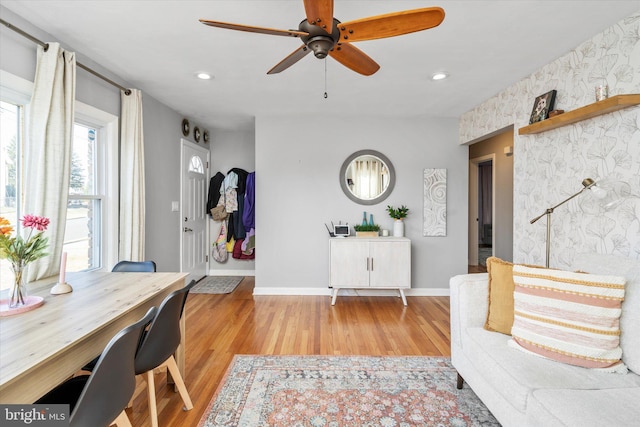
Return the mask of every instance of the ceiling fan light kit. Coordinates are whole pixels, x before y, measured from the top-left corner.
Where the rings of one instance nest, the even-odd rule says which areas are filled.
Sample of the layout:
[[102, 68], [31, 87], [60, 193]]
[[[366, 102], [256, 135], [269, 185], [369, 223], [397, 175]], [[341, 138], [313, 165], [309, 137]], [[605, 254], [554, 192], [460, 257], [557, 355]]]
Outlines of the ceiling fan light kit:
[[408, 10], [373, 16], [342, 23], [333, 16], [334, 0], [304, 0], [306, 19], [301, 21], [297, 30], [282, 30], [201, 19], [200, 22], [206, 25], [220, 28], [265, 34], [300, 38], [303, 44], [266, 73], [273, 74], [281, 72], [295, 64], [312, 50], [316, 58], [323, 59], [330, 56], [347, 68], [366, 76], [376, 73], [380, 67], [373, 59], [351, 44], [353, 42], [392, 37], [425, 30], [438, 26], [444, 19], [445, 14], [442, 8], [436, 7]]

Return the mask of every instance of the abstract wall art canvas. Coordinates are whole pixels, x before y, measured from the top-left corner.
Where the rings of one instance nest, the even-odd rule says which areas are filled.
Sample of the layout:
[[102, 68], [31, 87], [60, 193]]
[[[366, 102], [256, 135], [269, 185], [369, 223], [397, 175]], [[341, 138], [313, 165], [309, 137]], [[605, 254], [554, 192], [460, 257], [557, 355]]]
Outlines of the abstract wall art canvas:
[[446, 169], [441, 169], [432, 168], [428, 169], [424, 169], [424, 183], [423, 214], [423, 236], [446, 236], [446, 223], [447, 175]]

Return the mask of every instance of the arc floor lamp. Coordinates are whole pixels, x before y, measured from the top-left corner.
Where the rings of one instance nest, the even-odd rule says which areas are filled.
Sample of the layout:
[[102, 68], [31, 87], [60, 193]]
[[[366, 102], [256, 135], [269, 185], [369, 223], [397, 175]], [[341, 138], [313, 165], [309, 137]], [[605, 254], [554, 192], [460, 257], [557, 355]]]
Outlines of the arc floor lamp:
[[[595, 189], [596, 183], [593, 179], [589, 178], [585, 178], [582, 182], [583, 188], [579, 191], [556, 205], [547, 209], [544, 213], [535, 218], [530, 221], [530, 224], [533, 224], [543, 217], [547, 216], [546, 231], [546, 267], [549, 267], [550, 254], [551, 222], [551, 215], [555, 209], [564, 204], [570, 200], [578, 196], [588, 189]], [[601, 189], [597, 190], [605, 191]]]

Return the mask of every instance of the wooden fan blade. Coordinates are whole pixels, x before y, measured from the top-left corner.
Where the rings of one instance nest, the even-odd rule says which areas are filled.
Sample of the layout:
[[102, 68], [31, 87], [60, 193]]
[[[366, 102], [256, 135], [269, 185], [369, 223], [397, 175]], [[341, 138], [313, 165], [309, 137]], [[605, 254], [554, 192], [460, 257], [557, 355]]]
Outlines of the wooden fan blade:
[[200, 19], [199, 21], [204, 24], [209, 26], [227, 29], [273, 35], [298, 37], [310, 35], [306, 32], [295, 30], [282, 30], [263, 27], [259, 27], [215, 21], [210, 20]]
[[349, 43], [338, 43], [329, 53], [329, 55], [346, 67], [354, 71], [367, 76], [374, 74], [380, 67], [378, 64], [362, 51]]
[[304, 6], [308, 22], [321, 28], [325, 29], [326, 32], [330, 34], [333, 28], [333, 0], [304, 0]]
[[296, 63], [308, 54], [311, 50], [304, 45], [297, 49], [285, 58], [270, 70], [266, 74], [275, 74], [283, 71]]
[[438, 26], [443, 21], [445, 14], [443, 9], [439, 7], [432, 7], [391, 13], [369, 17], [342, 23], [338, 25], [341, 36], [341, 40], [351, 42], [377, 39], [391, 37], [424, 30]]

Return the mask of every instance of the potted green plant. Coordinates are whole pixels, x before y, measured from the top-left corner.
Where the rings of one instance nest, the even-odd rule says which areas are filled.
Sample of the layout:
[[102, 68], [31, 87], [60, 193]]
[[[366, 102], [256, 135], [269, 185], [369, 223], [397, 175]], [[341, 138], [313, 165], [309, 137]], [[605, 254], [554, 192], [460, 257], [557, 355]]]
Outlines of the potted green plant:
[[395, 208], [388, 204], [387, 209], [388, 214], [389, 213], [390, 217], [394, 219], [395, 220], [401, 220], [407, 216], [409, 209], [409, 208], [404, 205], [398, 208]]
[[355, 225], [354, 228], [356, 232], [356, 237], [378, 237], [380, 228], [379, 225], [373, 224], [368, 224], [366, 225]]
[[387, 206], [387, 211], [390, 217], [394, 219], [393, 237], [404, 237], [404, 224], [403, 220], [408, 214], [409, 208], [404, 205], [396, 208], [390, 205]]

